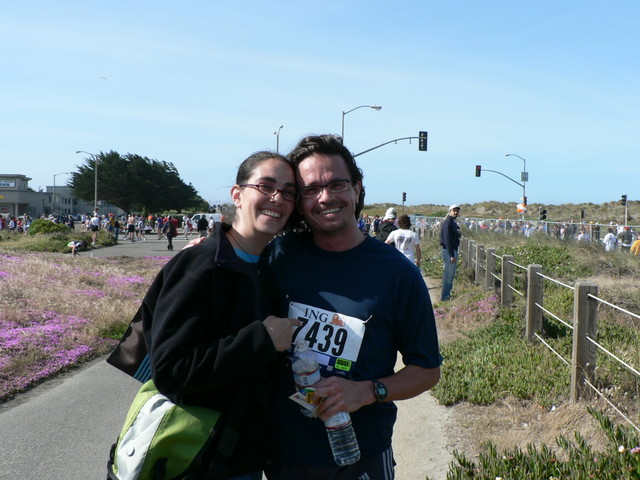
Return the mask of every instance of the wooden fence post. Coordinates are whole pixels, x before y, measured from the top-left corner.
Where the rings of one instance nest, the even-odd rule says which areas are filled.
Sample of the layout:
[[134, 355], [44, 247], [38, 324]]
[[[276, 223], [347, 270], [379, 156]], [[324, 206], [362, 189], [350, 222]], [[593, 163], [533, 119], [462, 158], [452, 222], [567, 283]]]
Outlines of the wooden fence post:
[[502, 260], [502, 271], [501, 278], [502, 276], [501, 287], [501, 304], [505, 307], [510, 307], [513, 302], [513, 292], [511, 288], [513, 286], [514, 278], [514, 267], [513, 262], [515, 258], [511, 255], [503, 255]]
[[475, 245], [475, 241], [473, 240], [469, 240], [466, 247], [465, 255], [467, 268], [471, 268], [470, 269], [474, 268], [473, 260], [475, 257], [474, 253]]
[[495, 263], [496, 265], [495, 256], [495, 248], [486, 248], [486, 257], [485, 280], [485, 290], [493, 290], [495, 285], [495, 277], [494, 279], [495, 271]]
[[596, 365], [596, 346], [587, 340], [587, 336], [595, 340], [597, 331], [597, 302], [589, 298], [589, 294], [596, 296], [598, 292], [598, 286], [590, 282], [578, 282], [575, 286], [574, 302], [573, 337], [571, 376], [571, 402], [576, 403], [580, 398], [588, 399], [593, 391], [585, 384], [585, 380], [592, 382]]
[[484, 270], [483, 266], [484, 252], [484, 245], [477, 245], [476, 250], [475, 280], [474, 278], [475, 282], [477, 284], [483, 283], [484, 279]]
[[542, 272], [542, 265], [530, 264], [527, 269], [527, 285], [526, 308], [526, 337], [529, 342], [534, 341], [534, 333], [542, 329], [542, 310], [536, 306], [536, 303], [543, 306], [543, 278], [537, 274]]
[[[461, 243], [459, 248], [459, 252], [467, 253], [468, 249], [468, 244], [470, 240], [466, 238], [461, 238]], [[469, 264], [468, 255], [464, 254], [462, 256], [462, 262], [464, 266], [468, 268]]]

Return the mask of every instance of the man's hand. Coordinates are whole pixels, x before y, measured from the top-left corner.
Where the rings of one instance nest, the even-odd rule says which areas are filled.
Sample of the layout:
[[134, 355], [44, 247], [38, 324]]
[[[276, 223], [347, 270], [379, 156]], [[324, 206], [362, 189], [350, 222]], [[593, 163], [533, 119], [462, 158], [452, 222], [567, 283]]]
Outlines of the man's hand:
[[294, 327], [301, 325], [300, 321], [296, 319], [278, 317], [270, 315], [262, 322], [270, 336], [277, 351], [284, 351], [291, 346], [294, 331]]
[[373, 385], [371, 381], [367, 381], [357, 382], [339, 377], [334, 376], [323, 378], [313, 386], [314, 390], [314, 401], [321, 401], [315, 414], [324, 421], [337, 413], [342, 412], [353, 412], [365, 405], [371, 404], [376, 401], [373, 391]]

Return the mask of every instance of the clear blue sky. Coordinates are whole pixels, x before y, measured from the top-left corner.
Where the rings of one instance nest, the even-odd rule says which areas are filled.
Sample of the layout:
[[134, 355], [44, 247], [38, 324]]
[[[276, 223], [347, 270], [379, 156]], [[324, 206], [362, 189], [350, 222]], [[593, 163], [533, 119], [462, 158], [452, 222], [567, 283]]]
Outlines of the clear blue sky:
[[[340, 133], [342, 112], [361, 105], [382, 105], [380, 112], [363, 107], [345, 115], [345, 143], [355, 154], [393, 139], [429, 132], [429, 152], [419, 152], [416, 141], [391, 144], [357, 157], [366, 177], [367, 203], [401, 202], [401, 192], [407, 192], [407, 205], [501, 201], [519, 203], [523, 189], [502, 176], [486, 172], [475, 178], [476, 163], [520, 181], [523, 162], [509, 152], [525, 158], [530, 181], [525, 185], [529, 203], [551, 204], [618, 201], [623, 192], [632, 200], [639, 200], [640, 78], [640, 2], [634, 1], [388, 1], [233, 1], [195, 0], [30, 1], [1, 3], [0, 10], [0, 166], [0, 173], [20, 173], [32, 177], [31, 188], [53, 185], [54, 174], [75, 170], [85, 159], [74, 151], [133, 153], [175, 164], [182, 178], [210, 202], [227, 201], [238, 163], [254, 151], [276, 148], [276, 131], [280, 125], [280, 152], [288, 152], [302, 136], [312, 133]], [[69, 177], [59, 174], [55, 183], [64, 184]]]

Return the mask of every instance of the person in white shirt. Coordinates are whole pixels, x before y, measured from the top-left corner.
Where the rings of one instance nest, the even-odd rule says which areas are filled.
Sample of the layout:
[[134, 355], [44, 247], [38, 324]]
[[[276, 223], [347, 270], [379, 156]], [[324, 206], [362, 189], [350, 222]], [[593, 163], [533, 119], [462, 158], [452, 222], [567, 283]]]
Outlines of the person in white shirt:
[[411, 221], [408, 215], [404, 214], [399, 217], [398, 221], [399, 229], [392, 231], [384, 242], [388, 244], [394, 244], [396, 249], [402, 253], [413, 263], [417, 266], [420, 266], [421, 256], [421, 250], [419, 240], [417, 233], [411, 230]]
[[608, 233], [604, 236], [603, 241], [604, 247], [606, 252], [615, 251], [617, 246], [618, 241], [617, 236], [613, 233], [613, 229], [611, 226], [608, 230]]

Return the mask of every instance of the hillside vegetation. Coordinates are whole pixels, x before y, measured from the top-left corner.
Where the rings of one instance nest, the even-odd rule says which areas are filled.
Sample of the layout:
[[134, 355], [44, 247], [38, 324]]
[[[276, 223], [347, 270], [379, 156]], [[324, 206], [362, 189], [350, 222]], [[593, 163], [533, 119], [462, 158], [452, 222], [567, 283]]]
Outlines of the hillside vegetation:
[[[546, 205], [534, 203], [528, 205], [524, 220], [538, 220], [539, 209], [546, 208], [548, 221], [569, 221], [580, 222], [584, 210], [584, 221], [605, 224], [612, 222], [624, 223], [625, 208], [616, 201], [599, 204], [588, 203], [578, 204]], [[461, 217], [494, 218], [521, 218], [517, 212], [515, 203], [505, 203], [493, 201], [487, 201], [473, 204], [461, 203]], [[399, 215], [403, 213], [438, 217], [446, 215], [449, 205], [401, 205], [389, 203], [367, 204], [362, 211], [366, 215], [384, 215], [387, 208], [394, 207]], [[633, 225], [640, 225], [640, 201], [629, 201], [627, 206], [628, 224]]]

